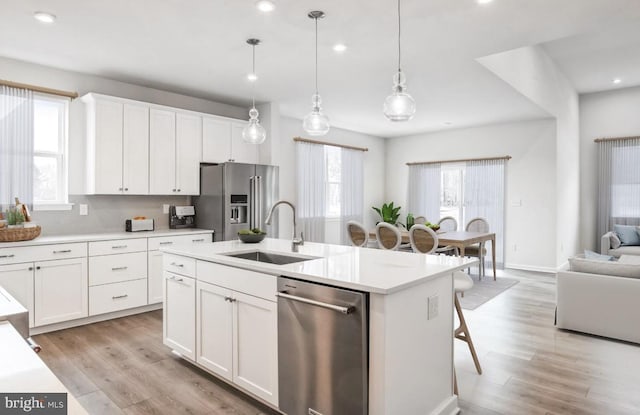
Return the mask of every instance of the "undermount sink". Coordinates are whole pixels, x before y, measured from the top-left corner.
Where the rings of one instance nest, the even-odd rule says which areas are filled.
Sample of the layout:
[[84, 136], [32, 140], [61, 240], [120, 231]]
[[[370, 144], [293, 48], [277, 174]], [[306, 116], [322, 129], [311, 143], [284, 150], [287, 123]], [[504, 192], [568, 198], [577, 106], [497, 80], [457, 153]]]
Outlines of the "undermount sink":
[[277, 265], [282, 265], [306, 261], [316, 259], [316, 257], [306, 257], [282, 255], [282, 254], [269, 253], [258, 251], [252, 251], [248, 252], [236, 253], [222, 254], [227, 256], [236, 258], [249, 260], [258, 262], [269, 263]]

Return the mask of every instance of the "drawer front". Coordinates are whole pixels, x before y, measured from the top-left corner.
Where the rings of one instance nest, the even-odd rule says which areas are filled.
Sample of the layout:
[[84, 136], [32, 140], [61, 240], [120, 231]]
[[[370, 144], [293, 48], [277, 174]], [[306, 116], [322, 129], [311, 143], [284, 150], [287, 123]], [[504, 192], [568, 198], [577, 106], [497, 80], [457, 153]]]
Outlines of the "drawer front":
[[148, 250], [150, 251], [159, 249], [163, 247], [170, 247], [176, 245], [183, 244], [196, 243], [211, 242], [213, 241], [211, 232], [204, 234], [182, 235], [179, 236], [153, 237], [148, 238]]
[[114, 255], [89, 257], [89, 285], [92, 286], [119, 282], [139, 279], [147, 277], [147, 256], [146, 252], [133, 253]]
[[165, 271], [168, 271], [173, 273], [195, 278], [196, 260], [192, 258], [189, 258], [165, 253], [163, 256], [163, 267]]
[[89, 315], [95, 315], [142, 306], [147, 304], [147, 283], [146, 279], [138, 279], [140, 280], [129, 281], [103, 285], [90, 287], [89, 290]]
[[137, 238], [135, 239], [113, 240], [109, 241], [89, 242], [89, 256], [93, 256], [139, 252], [147, 251], [147, 242], [146, 238]]
[[197, 280], [213, 284], [258, 297], [262, 298], [269, 301], [276, 302], [277, 280], [276, 276], [260, 273], [218, 264], [204, 261], [197, 261], [196, 270]]
[[39, 245], [35, 246], [10, 248], [0, 248], [0, 265], [5, 264], [19, 263], [51, 260], [75, 258], [86, 257], [87, 253], [87, 243], [69, 243], [67, 244]]

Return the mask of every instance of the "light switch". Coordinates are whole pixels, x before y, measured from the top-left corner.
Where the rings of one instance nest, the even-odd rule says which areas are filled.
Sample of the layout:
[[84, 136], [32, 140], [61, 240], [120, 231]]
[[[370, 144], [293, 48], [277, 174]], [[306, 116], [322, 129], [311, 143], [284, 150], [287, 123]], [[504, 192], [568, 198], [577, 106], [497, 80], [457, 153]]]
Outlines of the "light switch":
[[163, 214], [168, 214], [169, 212], [169, 206], [171, 205], [167, 204], [163, 204]]
[[88, 215], [88, 205], [86, 204], [80, 204], [79, 207], [79, 215], [84, 216]]
[[431, 320], [437, 317], [438, 315], [438, 296], [436, 295], [428, 298], [428, 313], [427, 320]]

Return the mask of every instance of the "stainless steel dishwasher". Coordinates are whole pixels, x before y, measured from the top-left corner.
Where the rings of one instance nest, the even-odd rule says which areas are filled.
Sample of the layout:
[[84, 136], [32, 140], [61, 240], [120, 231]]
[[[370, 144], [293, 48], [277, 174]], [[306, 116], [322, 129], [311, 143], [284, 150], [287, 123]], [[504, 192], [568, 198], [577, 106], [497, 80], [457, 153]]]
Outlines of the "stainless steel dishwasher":
[[359, 415], [368, 413], [368, 293], [359, 292], [282, 277], [278, 278], [278, 325], [279, 409], [289, 415]]

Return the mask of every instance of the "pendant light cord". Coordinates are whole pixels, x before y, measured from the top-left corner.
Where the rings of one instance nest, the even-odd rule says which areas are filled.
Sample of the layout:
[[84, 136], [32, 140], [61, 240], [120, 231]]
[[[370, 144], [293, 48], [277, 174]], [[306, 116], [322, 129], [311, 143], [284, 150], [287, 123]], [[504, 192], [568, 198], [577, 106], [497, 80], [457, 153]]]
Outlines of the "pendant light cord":
[[314, 18], [315, 22], [315, 83], [316, 95], [318, 95], [318, 18], [316, 17]]
[[401, 72], [401, 11], [400, 0], [398, 0], [397, 4], [398, 14], [398, 72]]
[[[252, 73], [254, 77], [256, 77], [255, 66], [255, 48], [256, 44], [252, 45]], [[253, 81], [252, 90], [252, 108], [255, 109], [255, 86], [256, 80]]]

